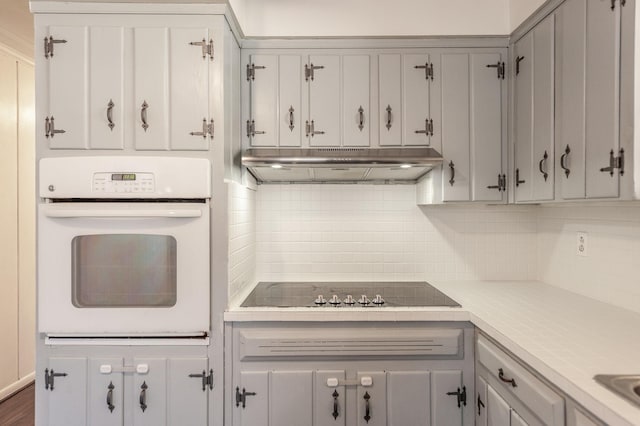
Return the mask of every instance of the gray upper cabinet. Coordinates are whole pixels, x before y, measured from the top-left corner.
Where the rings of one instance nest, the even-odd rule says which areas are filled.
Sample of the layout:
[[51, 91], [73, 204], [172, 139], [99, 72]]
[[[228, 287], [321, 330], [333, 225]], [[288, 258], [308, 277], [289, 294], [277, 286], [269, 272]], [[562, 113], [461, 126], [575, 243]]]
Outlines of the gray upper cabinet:
[[309, 85], [309, 118], [306, 122], [306, 134], [309, 139], [308, 144], [313, 147], [332, 146], [341, 146], [341, 137], [340, 126], [341, 122], [340, 101], [340, 95], [341, 59], [339, 55], [309, 55], [309, 62], [305, 67], [305, 78]]
[[370, 55], [347, 55], [342, 57], [342, 87], [342, 124], [342, 138], [344, 146], [370, 146]]
[[403, 121], [402, 114], [402, 58], [400, 53], [394, 54], [382, 54], [378, 55], [378, 83], [379, 105], [379, 142], [381, 146], [398, 146], [402, 145], [402, 125]]
[[434, 65], [430, 58], [430, 54], [403, 54], [402, 94], [403, 100], [402, 110], [403, 126], [403, 145], [431, 145], [431, 139], [434, 135], [433, 122], [430, 107], [430, 91], [434, 76]]

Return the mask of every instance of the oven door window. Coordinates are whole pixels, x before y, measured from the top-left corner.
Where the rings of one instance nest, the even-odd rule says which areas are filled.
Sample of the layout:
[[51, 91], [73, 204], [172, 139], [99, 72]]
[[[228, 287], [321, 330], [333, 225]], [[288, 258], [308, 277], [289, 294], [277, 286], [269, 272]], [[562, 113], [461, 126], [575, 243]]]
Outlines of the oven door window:
[[79, 308], [142, 307], [170, 307], [176, 305], [177, 285], [176, 263], [177, 257], [176, 240], [173, 236], [161, 235], [127, 234], [77, 235], [72, 241], [72, 304]]

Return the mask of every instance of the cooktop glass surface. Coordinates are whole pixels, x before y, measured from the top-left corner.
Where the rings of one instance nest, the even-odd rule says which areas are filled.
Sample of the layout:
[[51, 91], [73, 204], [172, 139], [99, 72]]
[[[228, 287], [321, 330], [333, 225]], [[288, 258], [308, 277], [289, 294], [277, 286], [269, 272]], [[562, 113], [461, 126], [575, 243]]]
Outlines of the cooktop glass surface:
[[430, 307], [434, 306], [453, 307], [461, 307], [458, 303], [437, 289], [426, 282], [260, 282], [243, 302], [240, 307], [360, 307]]

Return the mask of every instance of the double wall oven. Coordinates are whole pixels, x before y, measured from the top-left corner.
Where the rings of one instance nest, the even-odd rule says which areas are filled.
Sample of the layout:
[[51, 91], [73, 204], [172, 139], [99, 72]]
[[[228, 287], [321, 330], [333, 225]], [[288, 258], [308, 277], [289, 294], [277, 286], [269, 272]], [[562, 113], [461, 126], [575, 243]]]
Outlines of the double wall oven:
[[210, 162], [205, 159], [165, 157], [68, 157], [42, 159], [39, 166], [38, 251], [38, 330], [50, 336], [203, 336], [209, 331], [210, 283]]

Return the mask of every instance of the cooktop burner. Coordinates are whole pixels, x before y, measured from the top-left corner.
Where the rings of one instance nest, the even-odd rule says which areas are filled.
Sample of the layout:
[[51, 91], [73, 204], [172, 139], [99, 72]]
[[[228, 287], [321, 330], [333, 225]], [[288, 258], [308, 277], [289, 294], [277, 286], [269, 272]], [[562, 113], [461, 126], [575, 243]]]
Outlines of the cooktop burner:
[[260, 282], [241, 305], [243, 307], [390, 307], [429, 307], [433, 306], [460, 307], [458, 303], [437, 289], [426, 282]]

